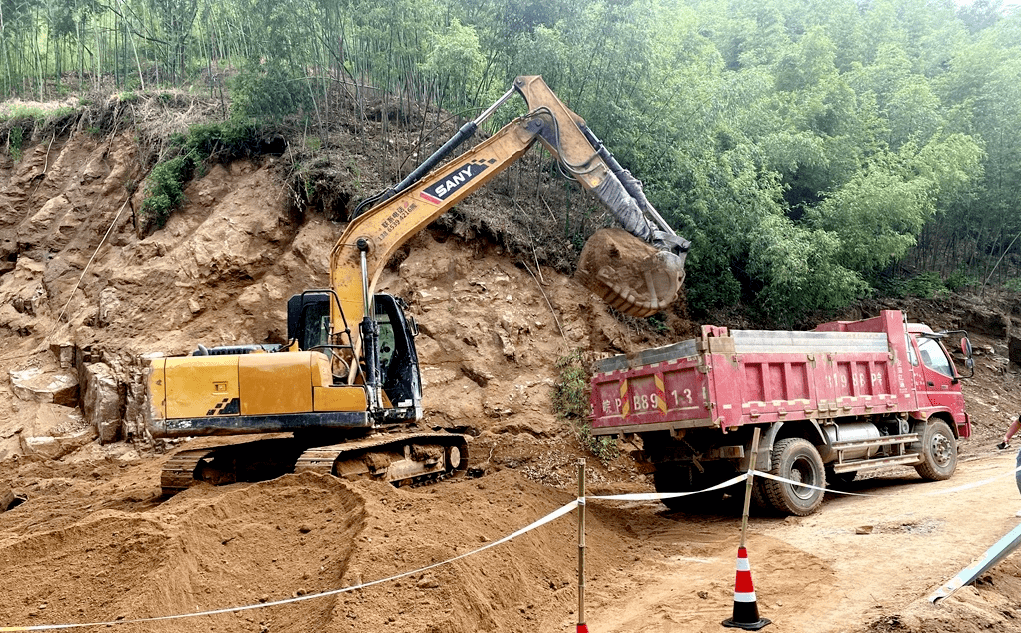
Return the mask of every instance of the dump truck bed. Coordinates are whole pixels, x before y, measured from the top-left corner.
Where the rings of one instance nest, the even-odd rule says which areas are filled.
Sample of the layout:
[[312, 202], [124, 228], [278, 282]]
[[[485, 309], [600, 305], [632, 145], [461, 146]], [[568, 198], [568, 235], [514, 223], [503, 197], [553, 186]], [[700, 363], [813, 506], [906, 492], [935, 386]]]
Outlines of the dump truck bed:
[[701, 338], [598, 361], [591, 394], [593, 434], [601, 435], [716, 426], [724, 431], [743, 424], [908, 412], [918, 408], [907, 362], [906, 331], [895, 310], [874, 319], [858, 322], [855, 329], [872, 331], [782, 331], [736, 330], [704, 325]]

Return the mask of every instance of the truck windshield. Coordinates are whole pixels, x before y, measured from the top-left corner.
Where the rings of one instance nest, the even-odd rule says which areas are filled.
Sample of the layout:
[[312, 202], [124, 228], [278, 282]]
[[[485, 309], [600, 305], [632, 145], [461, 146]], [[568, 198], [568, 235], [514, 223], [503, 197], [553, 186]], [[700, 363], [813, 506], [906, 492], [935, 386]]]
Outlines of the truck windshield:
[[950, 377], [954, 377], [954, 372], [948, 359], [942, 348], [938, 342], [932, 339], [921, 337], [917, 339], [920, 355], [923, 362], [927, 367]]

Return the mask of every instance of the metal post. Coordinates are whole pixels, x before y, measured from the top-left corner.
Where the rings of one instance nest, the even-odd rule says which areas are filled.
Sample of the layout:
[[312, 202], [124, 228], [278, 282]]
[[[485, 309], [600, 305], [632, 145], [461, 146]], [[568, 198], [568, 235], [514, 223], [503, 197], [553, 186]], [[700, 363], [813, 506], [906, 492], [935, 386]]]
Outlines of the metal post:
[[587, 629], [585, 622], [584, 600], [585, 596], [585, 491], [585, 483], [586, 463], [584, 458], [579, 458], [578, 463], [578, 497], [579, 501], [578, 508], [578, 612], [577, 633], [584, 633]]
[[760, 429], [757, 425], [753, 430], [752, 446], [751, 451], [749, 467], [747, 473], [746, 488], [742, 520], [740, 542], [740, 548], [746, 548], [746, 536], [753, 484], [753, 477], [751, 473], [755, 469], [757, 458], [760, 433]]

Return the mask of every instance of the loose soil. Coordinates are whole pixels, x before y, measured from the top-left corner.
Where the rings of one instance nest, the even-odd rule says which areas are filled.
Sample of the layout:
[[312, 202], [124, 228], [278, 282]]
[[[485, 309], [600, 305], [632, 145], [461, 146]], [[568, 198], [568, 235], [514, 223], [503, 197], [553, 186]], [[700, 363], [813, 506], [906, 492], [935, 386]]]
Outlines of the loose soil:
[[[130, 131], [97, 136], [79, 129], [30, 145], [18, 161], [0, 160], [0, 327], [5, 336], [0, 375], [35, 370], [45, 378], [71, 374], [83, 382], [103, 365], [122, 404], [113, 414], [89, 402], [85, 387], [62, 402], [43, 402], [16, 389], [11, 379], [0, 385], [0, 495], [8, 488], [24, 501], [0, 515], [0, 627], [116, 621], [115, 630], [136, 631], [569, 631], [577, 620], [577, 529], [573, 513], [480, 553], [419, 572], [501, 538], [576, 499], [576, 460], [584, 455], [570, 426], [553, 415], [550, 398], [558, 359], [578, 348], [592, 356], [653, 346], [690, 336], [694, 326], [677, 309], [661, 332], [611, 313], [581, 286], [523, 245], [529, 218], [511, 204], [514, 181], [497, 179], [467, 204], [417, 236], [388, 267], [380, 285], [406, 300], [419, 325], [427, 426], [467, 432], [474, 476], [413, 489], [306, 474], [222, 487], [200, 485], [166, 500], [160, 497], [159, 472], [169, 453], [210, 440], [165, 443], [147, 438], [138, 413], [140, 355], [156, 352], [182, 354], [202, 344], [279, 342], [285, 337], [287, 296], [327, 284], [328, 252], [344, 227], [315, 208], [297, 207], [288, 192], [284, 157], [213, 166], [187, 186], [188, 203], [160, 230], [142, 237], [135, 230], [145, 171], [140, 149]], [[925, 598], [1019, 522], [1020, 495], [1011, 477], [1015, 453], [994, 448], [1009, 420], [1020, 409], [1019, 368], [1007, 360], [1007, 333], [1018, 328], [1018, 296], [866, 303], [845, 316], [858, 319], [885, 307], [902, 308], [934, 328], [968, 328], [978, 349], [976, 377], [963, 383], [975, 436], [961, 443], [959, 470], [950, 481], [925, 483], [910, 469], [895, 469], [848, 486], [862, 497], [829, 494], [820, 512], [805, 518], [752, 516], [748, 546], [760, 613], [774, 622], [766, 631], [875, 632], [1019, 631], [1021, 625], [1019, 551], [935, 607]], [[594, 632], [716, 631], [731, 614], [740, 518], [738, 502], [714, 511], [668, 512], [661, 504], [594, 500], [587, 503], [587, 621]], [[652, 491], [648, 468], [628, 444], [606, 465], [589, 457], [587, 489], [592, 495]], [[246, 606], [259, 607], [191, 618], [138, 623], [134, 620]], [[345, 593], [336, 590], [415, 571], [409, 575]], [[373, 164], [351, 139], [350, 162]]]

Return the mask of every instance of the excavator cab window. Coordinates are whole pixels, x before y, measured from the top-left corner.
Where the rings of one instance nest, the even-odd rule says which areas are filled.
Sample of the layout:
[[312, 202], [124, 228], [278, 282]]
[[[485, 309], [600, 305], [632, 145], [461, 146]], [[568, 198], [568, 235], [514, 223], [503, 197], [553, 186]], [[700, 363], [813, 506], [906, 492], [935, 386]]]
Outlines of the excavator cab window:
[[[301, 350], [307, 350], [328, 345], [330, 341], [331, 326], [330, 319], [330, 295], [326, 293], [306, 293], [299, 295], [295, 295], [288, 300], [288, 340], [297, 340]], [[324, 353], [329, 354], [329, 349], [319, 349]]]
[[374, 298], [375, 314], [379, 327], [379, 351], [380, 375], [383, 388], [391, 402], [397, 407], [411, 407], [421, 401], [421, 382], [412, 331], [397, 298], [386, 294], [376, 294]]

